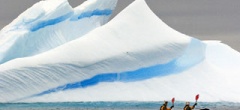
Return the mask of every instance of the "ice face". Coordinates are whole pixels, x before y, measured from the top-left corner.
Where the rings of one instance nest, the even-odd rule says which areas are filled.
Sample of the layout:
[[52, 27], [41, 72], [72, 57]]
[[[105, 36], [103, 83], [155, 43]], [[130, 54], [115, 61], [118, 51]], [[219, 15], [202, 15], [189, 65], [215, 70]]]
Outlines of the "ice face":
[[[238, 86], [237, 82], [240, 63], [240, 54], [229, 47], [219, 42], [211, 41], [204, 42], [176, 31], [168, 26], [151, 11], [144, 0], [136, 0], [109, 22], [103, 26], [97, 28], [83, 36], [49, 51], [29, 57], [12, 60], [0, 65], [0, 102], [16, 101], [25, 102], [43, 102], [84, 101], [159, 101], [174, 97], [181, 101], [187, 100], [192, 102], [192, 97], [197, 94], [201, 94], [201, 101], [230, 101], [239, 102], [240, 99], [235, 97], [240, 91], [240, 90], [233, 88]], [[105, 10], [101, 9], [89, 14], [87, 10], [83, 15], [88, 16], [100, 13], [105, 14], [109, 12]], [[74, 13], [74, 21], [78, 18], [82, 18], [82, 15], [77, 17]]]
[[90, 0], [85, 2], [81, 5], [73, 9], [69, 4], [67, 0], [48, 0], [46, 1], [40, 1], [24, 12], [16, 19], [2, 30], [0, 33], [0, 51], [1, 49], [0, 58], [0, 64], [16, 58], [19, 58], [31, 56], [50, 50], [67, 42], [71, 41], [84, 35], [90, 31], [106, 23], [115, 7], [118, 0]]

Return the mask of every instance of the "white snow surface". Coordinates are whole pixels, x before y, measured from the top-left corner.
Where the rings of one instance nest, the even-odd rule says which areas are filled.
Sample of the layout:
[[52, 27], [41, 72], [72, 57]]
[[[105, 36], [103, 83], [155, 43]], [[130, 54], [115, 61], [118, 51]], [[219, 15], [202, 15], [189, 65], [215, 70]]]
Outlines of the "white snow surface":
[[[170, 75], [162, 77], [157, 77], [141, 81], [133, 82], [118, 82], [108, 83], [104, 82], [97, 85], [82, 89], [83, 88], [77, 89], [48, 94], [43, 96], [31, 98], [23, 101], [28, 102], [62, 102], [93, 101], [159, 101], [168, 100], [174, 97], [179, 101], [195, 101], [194, 97], [196, 94], [200, 94], [200, 98], [199, 101], [204, 102], [219, 102], [223, 101], [232, 102], [240, 102], [238, 95], [240, 90], [235, 87], [239, 87], [239, 71], [237, 71], [240, 64], [240, 54], [228, 46], [219, 42], [213, 41], [204, 41], [207, 45], [206, 54], [205, 60], [193, 67], [185, 71]], [[237, 60], [235, 62], [231, 61], [233, 59]], [[222, 63], [223, 60], [226, 63]], [[222, 55], [219, 54], [222, 53]]]
[[[14, 101], [25, 102], [46, 102], [101, 101], [158, 101], [167, 100], [174, 97], [179, 101], [194, 101], [195, 94], [200, 94], [200, 101], [213, 102], [221, 101], [240, 102], [240, 97], [237, 97], [240, 92], [238, 81], [239, 77], [240, 56], [239, 52], [224, 44], [217, 41], [201, 41], [178, 32], [168, 26], [151, 11], [144, 0], [136, 0], [120, 13], [112, 20], [105, 25], [97, 28], [89, 33], [49, 51], [30, 57], [15, 59], [0, 65], [0, 102], [10, 102]], [[70, 88], [63, 90], [57, 90], [57, 88], [62, 86], [66, 87], [70, 84], [93, 78], [99, 75], [105, 75], [108, 73], [113, 73], [117, 75], [117, 80], [105, 82], [101, 82], [86, 87]], [[45, 92], [47, 94], [37, 95], [49, 90], [54, 90], [55, 87], [57, 91], [51, 92]], [[130, 80], [136, 77], [141, 77], [141, 80]], [[141, 73], [146, 71], [147, 75]], [[155, 75], [151, 75], [159, 72], [161, 73]]]
[[118, 0], [89, 0], [85, 2], [77, 7], [73, 9], [69, 4], [67, 0], [47, 0], [45, 1], [41, 1], [35, 4], [24, 12], [10, 24], [1, 30], [0, 35], [0, 64], [1, 64], [13, 59], [31, 56], [50, 50], [65, 43], [80, 37], [84, 35], [90, 31], [106, 23], [115, 7]]

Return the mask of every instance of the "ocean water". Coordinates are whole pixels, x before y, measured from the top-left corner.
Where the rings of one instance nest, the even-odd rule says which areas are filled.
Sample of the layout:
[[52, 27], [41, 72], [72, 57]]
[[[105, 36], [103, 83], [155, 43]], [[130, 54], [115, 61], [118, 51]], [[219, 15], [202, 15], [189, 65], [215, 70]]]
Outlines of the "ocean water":
[[[162, 104], [164, 102], [63, 102], [59, 103], [1, 103], [0, 106], [0, 110], [159, 110], [159, 108]], [[202, 108], [208, 108], [211, 110], [240, 110], [240, 103], [219, 102], [216, 103], [199, 102], [195, 109], [196, 110], [198, 110]], [[175, 106], [173, 110], [182, 110], [182, 107], [183, 109], [185, 103], [183, 102], [175, 102]], [[171, 102], [170, 104], [167, 106], [171, 106]], [[190, 103], [193, 104], [194, 104], [194, 102]]]

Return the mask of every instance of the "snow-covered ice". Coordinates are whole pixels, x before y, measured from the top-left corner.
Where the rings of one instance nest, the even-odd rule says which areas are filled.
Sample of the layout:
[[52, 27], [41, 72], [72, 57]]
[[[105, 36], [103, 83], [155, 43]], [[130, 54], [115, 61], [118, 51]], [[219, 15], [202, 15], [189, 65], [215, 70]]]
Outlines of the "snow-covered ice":
[[[201, 101], [214, 102], [219, 101], [240, 102], [240, 97], [236, 97], [240, 92], [238, 81], [239, 76], [240, 57], [239, 53], [228, 46], [218, 41], [201, 41], [197, 39], [181, 33], [173, 29], [166, 24], [153, 13], [147, 5], [144, 0], [136, 0], [121, 12], [108, 23], [100, 27], [93, 26], [95, 29], [84, 35], [80, 33], [75, 39], [60, 45], [53, 49], [42, 53], [40, 52], [33, 56], [23, 58], [13, 59], [0, 65], [0, 102], [16, 101], [25, 102], [34, 102], [97, 101], [158, 101], [170, 99], [174, 96], [177, 100], [182, 101], [186, 100], [193, 101], [192, 97], [197, 94], [201, 94]], [[81, 12], [77, 11], [73, 14], [71, 19], [63, 25], [59, 23], [54, 24], [50, 27], [44, 27], [45, 32], [48, 36], [55, 29], [61, 32], [65, 32], [59, 36], [66, 37], [76, 36], [69, 33], [69, 27], [72, 27], [71, 20], [76, 20], [75, 14], [87, 12], [87, 8], [75, 8], [81, 10]], [[95, 12], [103, 10], [108, 6], [104, 6]], [[109, 4], [111, 6], [115, 5], [116, 1]], [[37, 36], [45, 36], [41, 32]], [[33, 35], [38, 32], [32, 30]], [[46, 43], [41, 45], [49, 47]], [[25, 52], [31, 52], [31, 49]], [[103, 13], [108, 12], [106, 9]], [[78, 31], [75, 27], [73, 30]], [[55, 36], [59, 37], [57, 33]]]
[[11, 23], [2, 29], [0, 33], [0, 64], [1, 64], [13, 59], [31, 56], [47, 51], [84, 35], [90, 31], [106, 23], [115, 7], [118, 0], [89, 0], [78, 6], [74, 8], [70, 6], [67, 0], [47, 0], [45, 1], [41, 1], [35, 4], [24, 12], [17, 18]]

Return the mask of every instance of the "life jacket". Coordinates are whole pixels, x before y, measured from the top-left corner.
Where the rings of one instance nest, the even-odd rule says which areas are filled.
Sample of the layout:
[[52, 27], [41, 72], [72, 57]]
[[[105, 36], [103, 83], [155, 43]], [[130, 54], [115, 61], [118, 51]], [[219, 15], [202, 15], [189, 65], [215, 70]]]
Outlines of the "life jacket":
[[160, 108], [160, 110], [167, 110], [166, 105], [163, 104]]
[[183, 110], [192, 110], [192, 109], [189, 105], [185, 105], [185, 106]]

